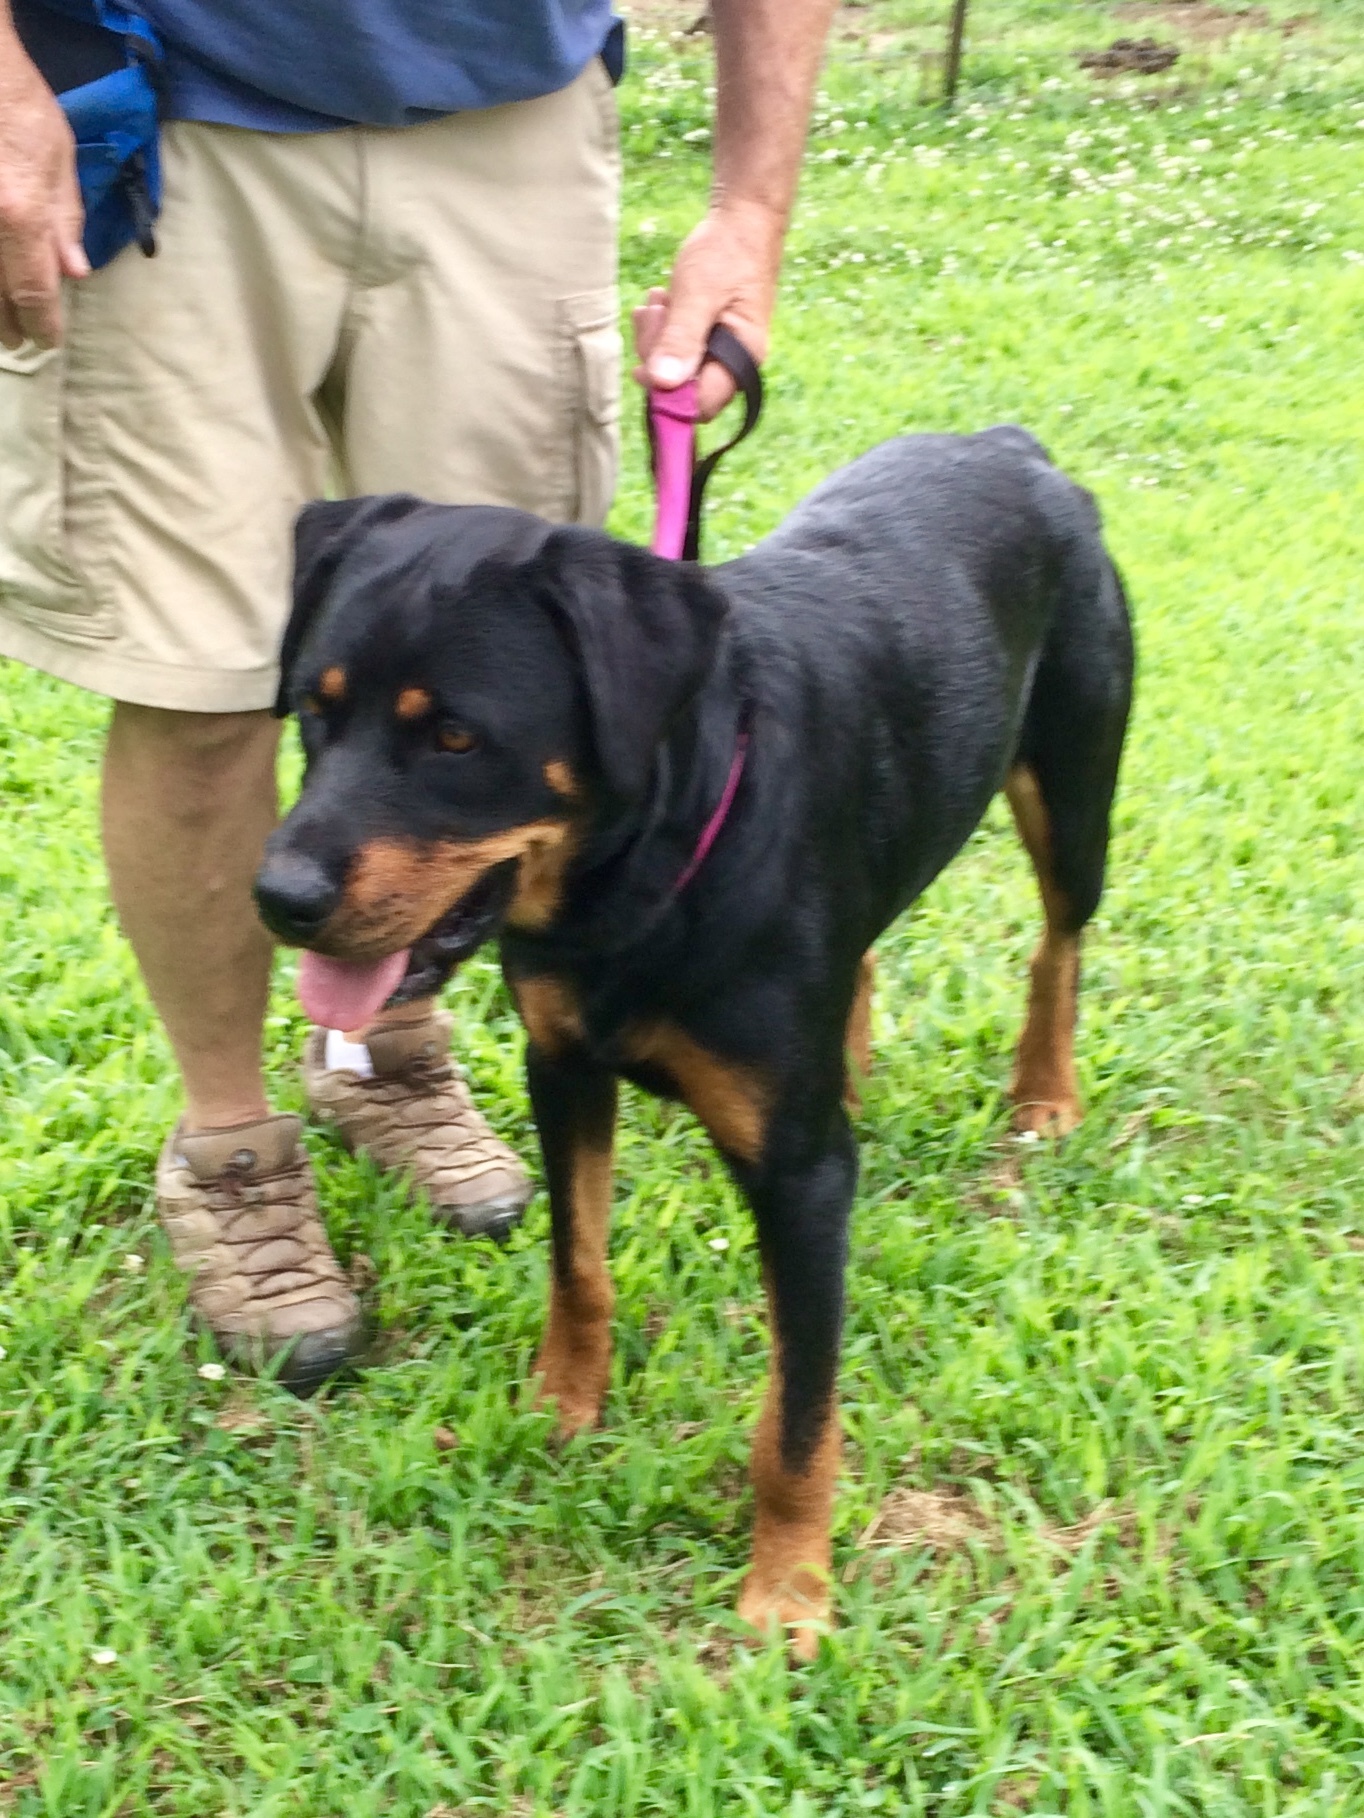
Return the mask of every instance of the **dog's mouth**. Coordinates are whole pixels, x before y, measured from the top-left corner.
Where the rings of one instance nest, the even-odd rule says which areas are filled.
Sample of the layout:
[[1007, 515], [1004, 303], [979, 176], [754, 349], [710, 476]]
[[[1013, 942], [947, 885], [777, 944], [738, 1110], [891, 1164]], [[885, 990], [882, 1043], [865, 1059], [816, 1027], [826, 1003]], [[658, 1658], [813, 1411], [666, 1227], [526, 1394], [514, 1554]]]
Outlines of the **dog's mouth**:
[[303, 1009], [314, 1025], [352, 1032], [370, 1021], [382, 1008], [434, 994], [445, 982], [453, 969], [496, 932], [515, 891], [517, 860], [510, 860], [493, 866], [411, 946], [374, 961], [348, 961], [306, 950], [301, 956], [297, 987]]

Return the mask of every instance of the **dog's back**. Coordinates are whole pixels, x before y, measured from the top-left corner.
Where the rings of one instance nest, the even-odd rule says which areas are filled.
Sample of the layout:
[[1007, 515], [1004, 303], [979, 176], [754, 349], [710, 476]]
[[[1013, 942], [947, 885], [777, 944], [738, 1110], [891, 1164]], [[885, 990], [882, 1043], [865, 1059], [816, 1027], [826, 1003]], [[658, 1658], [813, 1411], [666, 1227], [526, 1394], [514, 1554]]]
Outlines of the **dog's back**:
[[808, 809], [840, 816], [858, 802], [866, 856], [881, 872], [881, 888], [867, 880], [885, 918], [920, 892], [968, 837], [1018, 752], [1037, 679], [1052, 667], [1052, 653], [1077, 644], [1108, 678], [1129, 636], [1121, 587], [1100, 538], [1098, 514], [1089, 495], [1052, 464], [1038, 441], [1017, 427], [997, 427], [972, 436], [916, 435], [888, 441], [829, 478], [753, 551], [713, 572], [731, 601], [735, 642], [754, 696], [818, 762], [791, 766], [812, 792]]

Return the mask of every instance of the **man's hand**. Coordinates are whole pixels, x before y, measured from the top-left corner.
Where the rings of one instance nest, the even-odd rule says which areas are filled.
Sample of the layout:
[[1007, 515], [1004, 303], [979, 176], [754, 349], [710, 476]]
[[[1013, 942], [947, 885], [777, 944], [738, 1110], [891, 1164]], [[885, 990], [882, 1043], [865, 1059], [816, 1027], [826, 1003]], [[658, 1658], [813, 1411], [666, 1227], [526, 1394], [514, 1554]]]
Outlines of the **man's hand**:
[[[765, 357], [786, 228], [794, 198], [816, 77], [834, 0], [711, 0], [717, 85], [713, 197], [710, 211], [679, 248], [667, 289], [654, 289], [634, 316], [636, 345], [642, 363], [634, 375], [641, 384], [670, 390], [698, 373], [711, 326], [723, 321], [759, 363]], [[714, 417], [734, 394], [734, 382], [712, 362], [702, 370], [699, 396], [702, 421]]]
[[61, 339], [61, 279], [87, 276], [90, 268], [82, 247], [83, 211], [76, 177], [74, 138], [59, 104], [22, 49], [10, 23], [5, 0], [0, 0], [0, 343], [12, 349], [28, 338], [46, 347]]
[[[669, 287], [650, 290], [646, 303], [634, 311], [635, 342], [642, 365], [633, 375], [641, 384], [670, 388], [694, 376], [703, 357], [708, 334], [716, 321], [726, 324], [759, 365], [766, 356], [782, 250], [783, 222], [763, 208], [720, 205], [715, 205], [681, 245], [673, 265]], [[735, 383], [725, 369], [712, 361], [701, 371], [700, 419], [710, 421], [734, 395]]]

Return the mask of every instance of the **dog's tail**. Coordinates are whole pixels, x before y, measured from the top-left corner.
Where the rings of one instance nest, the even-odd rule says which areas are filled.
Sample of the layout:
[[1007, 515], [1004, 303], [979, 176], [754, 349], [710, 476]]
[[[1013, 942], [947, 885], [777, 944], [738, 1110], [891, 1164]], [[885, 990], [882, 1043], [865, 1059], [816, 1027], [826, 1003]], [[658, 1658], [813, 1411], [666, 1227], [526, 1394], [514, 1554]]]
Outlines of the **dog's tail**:
[[1094, 497], [1053, 466], [1034, 442], [1046, 465], [1037, 472], [1043, 507], [1051, 527], [1056, 560], [1052, 617], [1033, 681], [1015, 761], [1032, 769], [1050, 817], [1056, 882], [1066, 896], [1077, 927], [1090, 919], [1103, 889], [1110, 812], [1132, 698], [1135, 656], [1130, 610], [1121, 577], [1103, 541], [1100, 516]]

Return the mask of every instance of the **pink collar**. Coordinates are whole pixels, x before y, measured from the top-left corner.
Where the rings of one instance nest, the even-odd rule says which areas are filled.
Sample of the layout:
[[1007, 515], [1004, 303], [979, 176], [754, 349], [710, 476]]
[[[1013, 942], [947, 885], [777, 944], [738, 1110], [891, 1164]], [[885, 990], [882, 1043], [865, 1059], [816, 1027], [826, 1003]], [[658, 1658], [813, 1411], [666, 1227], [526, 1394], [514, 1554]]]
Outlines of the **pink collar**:
[[744, 769], [749, 742], [749, 732], [742, 723], [736, 737], [735, 749], [726, 781], [719, 802], [703, 830], [690, 860], [671, 888], [669, 900], [679, 897], [696, 875], [715, 842], [731, 810]]
[[[699, 412], [699, 386], [694, 379], [669, 392], [651, 391], [647, 403], [654, 451], [657, 502], [651, 553], [673, 560], [682, 559], [686, 541], [695, 457], [695, 435]], [[732, 808], [744, 769], [750, 737], [745, 722], [741, 720], [729, 772], [717, 806], [704, 827], [691, 858], [669, 892], [668, 901], [676, 899], [692, 881], [711, 850]]]

